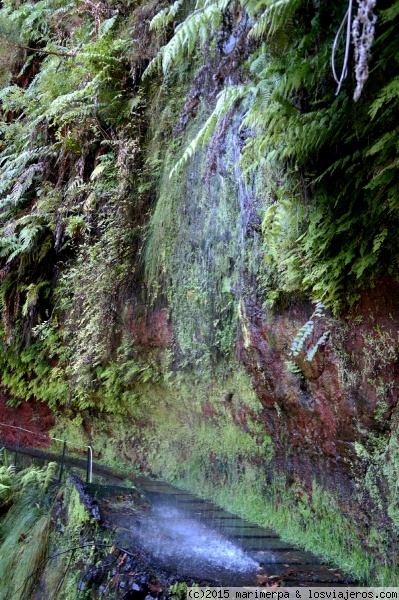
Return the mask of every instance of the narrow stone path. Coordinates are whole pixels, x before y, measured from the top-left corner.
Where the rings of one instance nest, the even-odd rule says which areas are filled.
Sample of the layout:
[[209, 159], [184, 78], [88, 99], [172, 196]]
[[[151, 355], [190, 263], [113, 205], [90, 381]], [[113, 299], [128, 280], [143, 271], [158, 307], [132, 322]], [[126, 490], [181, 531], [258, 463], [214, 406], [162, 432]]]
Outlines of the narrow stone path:
[[[146, 477], [138, 477], [131, 480], [148, 498], [150, 506], [145, 512], [138, 511], [132, 503], [130, 516], [126, 503], [112, 505], [111, 492], [105, 503], [99, 499], [100, 509], [116, 530], [116, 534], [122, 545], [141, 544], [154, 558], [154, 566], [195, 579], [202, 579], [210, 584], [227, 586], [258, 585], [284, 582], [283, 585], [345, 585], [353, 582], [340, 570], [324, 564], [313, 554], [299, 549], [282, 540], [274, 531], [257, 526], [212, 504], [162, 481], [152, 480]], [[94, 496], [98, 495], [99, 487], [92, 484], [91, 489]]]
[[[253, 524], [209, 502], [160, 480], [154, 480], [143, 476], [126, 478], [126, 474], [93, 462], [93, 473], [115, 485], [89, 484], [88, 487], [93, 496], [97, 498], [102, 516], [108, 527], [114, 530], [116, 538], [123, 547], [134, 549], [138, 544], [153, 556], [155, 567], [171, 573], [178, 573], [194, 580], [201, 580], [210, 585], [235, 586], [249, 585], [256, 586], [275, 583], [291, 586], [304, 585], [345, 585], [355, 583], [340, 570], [324, 564], [313, 554], [300, 549], [284, 541], [273, 531]], [[60, 456], [50, 452], [20, 447], [19, 453], [38, 459], [60, 461]], [[86, 470], [86, 460], [67, 457], [65, 464]], [[147, 506], [142, 496], [131, 489], [121, 487], [128, 478], [149, 500]], [[11, 451], [15, 451], [16, 447], [2, 444]]]

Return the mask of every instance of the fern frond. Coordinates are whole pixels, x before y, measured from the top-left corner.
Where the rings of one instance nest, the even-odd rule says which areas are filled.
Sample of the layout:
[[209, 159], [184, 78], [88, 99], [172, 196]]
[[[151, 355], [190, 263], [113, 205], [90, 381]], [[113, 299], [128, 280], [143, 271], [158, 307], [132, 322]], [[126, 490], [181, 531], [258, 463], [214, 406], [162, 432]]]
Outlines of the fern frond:
[[[283, 28], [293, 15], [303, 4], [303, 0], [270, 0], [267, 3], [267, 7], [261, 15], [261, 16], [257, 18], [255, 24], [250, 31], [250, 35], [256, 38], [263, 37], [267, 31], [268, 37], [276, 34], [278, 30]], [[252, 17], [256, 17], [253, 12], [253, 6], [251, 2], [244, 2], [244, 7], [248, 7]]]
[[33, 248], [37, 235], [41, 231], [42, 227], [40, 225], [32, 226], [27, 227], [23, 228], [19, 235], [14, 248], [12, 252], [8, 255], [7, 262], [11, 263], [14, 258], [29, 251]]
[[172, 5], [163, 9], [158, 13], [154, 16], [150, 23], [150, 30], [159, 30], [165, 27], [173, 20], [181, 6], [183, 5], [184, 0], [176, 0]]
[[398, 0], [396, 0], [389, 8], [380, 11], [380, 15], [381, 21], [384, 24], [394, 20], [398, 17], [399, 17], [399, 4]]
[[16, 85], [12, 85], [4, 88], [0, 91], [0, 102], [2, 103], [2, 107], [5, 112], [10, 111], [17, 111], [22, 110], [25, 106], [26, 101], [25, 96], [25, 91], [20, 87]]
[[32, 164], [27, 169], [15, 184], [10, 194], [10, 200], [16, 204], [22, 195], [31, 185], [35, 174], [43, 171], [43, 164]]
[[115, 24], [117, 20], [117, 15], [114, 15], [114, 16], [101, 22], [101, 23], [98, 30], [98, 34], [99, 38], [104, 37], [111, 31]]
[[372, 104], [370, 108], [369, 112], [371, 119], [374, 119], [383, 106], [387, 105], [389, 106], [392, 102], [394, 100], [399, 98], [399, 76], [392, 79], [382, 90], [379, 94], [376, 99]]
[[[200, 8], [194, 10], [182, 23], [178, 25], [172, 38], [166, 45], [162, 47], [157, 56], [152, 60], [143, 75], [148, 76], [153, 73], [161, 64], [164, 74], [185, 55], [186, 58], [191, 55], [198, 41], [207, 39], [212, 33], [216, 31], [220, 24], [222, 15], [222, 11], [218, 3], [213, 1]], [[163, 16], [160, 20], [162, 23]]]
[[143, 79], [144, 79], [153, 75], [159, 71], [162, 67], [162, 48], [153, 59], [152, 59], [147, 67], [143, 73]]
[[170, 67], [178, 61], [183, 55], [190, 56], [199, 38], [205, 39], [208, 35], [210, 27], [214, 31], [218, 28], [221, 20], [221, 11], [217, 3], [214, 3], [201, 10], [195, 12], [177, 28], [174, 36], [164, 48], [162, 55], [162, 62], [163, 72], [166, 73]]
[[31, 308], [36, 305], [39, 297], [37, 286], [33, 283], [26, 287], [26, 299], [24, 304], [22, 307], [22, 316], [26, 316]]
[[225, 88], [220, 94], [214, 110], [196, 136], [190, 143], [177, 163], [173, 167], [169, 176], [170, 178], [181, 169], [196, 152], [200, 146], [206, 144], [215, 130], [217, 125], [233, 104], [245, 96], [247, 88], [244, 84], [243, 86], [229, 87]]

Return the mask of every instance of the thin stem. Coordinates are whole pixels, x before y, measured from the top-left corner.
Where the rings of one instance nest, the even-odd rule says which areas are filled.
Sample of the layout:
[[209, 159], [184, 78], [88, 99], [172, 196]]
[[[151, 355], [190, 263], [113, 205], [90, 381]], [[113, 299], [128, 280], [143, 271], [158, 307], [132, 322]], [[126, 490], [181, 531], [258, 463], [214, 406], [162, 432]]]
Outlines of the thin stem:
[[3, 43], [10, 46], [34, 52], [41, 53], [49, 55], [53, 55], [61, 57], [76, 57], [76, 53], [63, 53], [55, 51], [44, 50], [30, 47], [30, 46], [25, 45], [17, 43], [6, 41], [3, 40]]

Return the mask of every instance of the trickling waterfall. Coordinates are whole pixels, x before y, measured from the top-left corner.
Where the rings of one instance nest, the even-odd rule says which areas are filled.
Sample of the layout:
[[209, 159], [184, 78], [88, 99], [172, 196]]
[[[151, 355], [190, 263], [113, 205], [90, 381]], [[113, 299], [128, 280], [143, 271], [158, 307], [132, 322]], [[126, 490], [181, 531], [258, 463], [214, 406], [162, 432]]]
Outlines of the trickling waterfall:
[[249, 556], [238, 546], [227, 539], [220, 533], [184, 514], [183, 509], [164, 505], [155, 506], [148, 517], [141, 522], [139, 527], [133, 527], [144, 546], [156, 557], [161, 559], [164, 564], [173, 565], [178, 572], [186, 572], [192, 570], [211, 573], [224, 571], [243, 573], [256, 570], [259, 564]]

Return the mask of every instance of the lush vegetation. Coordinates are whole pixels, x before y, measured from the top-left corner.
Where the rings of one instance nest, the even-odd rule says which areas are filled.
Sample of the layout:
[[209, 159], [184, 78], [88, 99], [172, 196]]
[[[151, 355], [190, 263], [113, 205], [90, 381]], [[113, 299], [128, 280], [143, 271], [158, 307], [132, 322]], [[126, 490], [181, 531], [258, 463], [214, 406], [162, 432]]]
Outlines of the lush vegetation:
[[[103, 382], [106, 389], [110, 371], [95, 373], [112, 355], [123, 354], [123, 367], [127, 381], [142, 368], [131, 361], [128, 345], [121, 340], [124, 290], [131, 285], [132, 257], [137, 249], [136, 237], [140, 227], [142, 198], [137, 186], [133, 189], [133, 171], [141, 118], [137, 112], [140, 101], [134, 80], [143, 59], [129, 38], [135, 17], [124, 18], [128, 7], [82, 5], [77, 12], [75, 3], [44, 2], [40, 4], [5, 5], [0, 18], [3, 32], [2, 149], [1, 253], [2, 257], [1, 288], [3, 326], [2, 330], [4, 383], [11, 386], [19, 397], [41, 397], [54, 406], [77, 400], [81, 409], [90, 404], [89, 396]], [[97, 394], [98, 403], [104, 405], [103, 395]], [[22, 50], [23, 46], [34, 47], [31, 51]], [[10, 46], [16, 50], [9, 55]]]
[[[370, 77], [357, 103], [352, 100], [354, 85], [350, 77], [336, 97], [330, 69], [332, 43], [347, 5], [340, 1], [333, 6], [316, 3], [265, 0], [261, 2], [242, 2], [233, 12], [229, 4], [207, 2], [197, 6], [176, 29], [173, 37], [162, 49], [149, 68], [150, 72], [158, 65], [166, 76], [172, 67], [190, 59], [196, 45], [216, 55], [221, 23], [229, 22], [224, 42], [229, 34], [234, 38], [233, 44], [239, 45], [240, 28], [254, 43], [243, 64], [241, 81], [225, 82], [213, 111], [173, 168], [172, 173], [182, 168], [199, 146], [214, 144], [217, 128], [239, 101], [243, 107], [240, 129], [246, 132], [240, 165], [248, 183], [262, 199], [264, 252], [267, 266], [262, 278], [270, 303], [281, 292], [305, 292], [315, 298], [326, 300], [332, 308], [338, 309], [344, 300], [353, 301], [356, 297], [355, 290], [386, 273], [395, 274], [398, 252], [396, 237], [398, 191], [396, 173], [397, 163], [395, 110], [398, 94], [397, 40], [394, 32], [399, 10], [396, 3], [378, 3], [377, 39], [374, 43]], [[175, 11], [175, 4], [170, 11], [160, 13], [152, 23], [153, 27], [165, 26]], [[246, 26], [241, 25], [246, 14], [250, 17]]]
[[51, 599], [60, 598], [66, 599], [81, 597], [88, 597], [84, 585], [77, 587], [81, 578], [84, 583], [85, 568], [93, 570], [93, 563], [97, 563], [105, 549], [106, 554], [112, 545], [108, 531], [98, 531], [97, 522], [91, 518], [80, 497], [78, 490], [69, 479], [61, 484], [55, 478], [57, 463], [50, 463], [42, 468], [32, 465], [20, 471], [16, 470], [3, 448], [1, 452], [0, 481], [0, 580], [1, 588], [0, 597], [5, 600], [12, 597], [18, 600], [39, 596]]
[[[6, 2], [0, 16], [2, 64], [1, 179], [1, 303], [3, 319], [1, 365], [4, 383], [18, 396], [43, 398], [54, 407], [61, 403], [117, 411], [135, 400], [131, 382], [159, 376], [158, 359], [136, 351], [134, 337], [126, 333], [131, 317], [146, 318], [148, 306], [168, 306], [175, 328], [174, 361], [206, 370], [233, 350], [238, 330], [246, 330], [244, 298], [256, 286], [270, 306], [288, 295], [308, 295], [336, 310], [357, 298], [356, 291], [387, 273], [395, 274], [398, 254], [397, 241], [396, 113], [398, 98], [397, 3], [378, 3], [377, 33], [370, 61], [370, 75], [357, 103], [352, 99], [354, 84], [349, 76], [337, 96], [330, 71], [332, 42], [346, 8], [344, 1], [328, 5], [291, 0], [231, 3], [206, 1], [190, 6], [137, 5], [124, 2], [92, 4], [52, 0], [33, 4]], [[338, 45], [337, 61], [343, 57]]]
[[[102, 412], [104, 456], [140, 459], [155, 470], [194, 486], [192, 474], [201, 482], [211, 481], [215, 470], [223, 484], [253, 484], [271, 458], [273, 447], [257, 418], [262, 406], [251, 395], [248, 378], [243, 385], [244, 411], [253, 415], [243, 428], [229, 416], [223, 396], [241, 375], [235, 360], [236, 348], [248, 348], [253, 304], [277, 312], [289, 298], [306, 298], [318, 303], [314, 315], [320, 319], [324, 309], [337, 313], [356, 301], [359, 291], [386, 275], [396, 277], [399, 254], [398, 240], [397, 112], [399, 101], [398, 1], [377, 0], [376, 34], [368, 64], [369, 76], [359, 97], [353, 74], [359, 65], [356, 56], [350, 55], [348, 75], [338, 93], [331, 72], [331, 54], [335, 36], [348, 5], [343, 0], [333, 3], [299, 0], [261, 0], [176, 2], [120, 0], [41, 0], [37, 2], [6, 0], [0, 12], [0, 272], [0, 368], [2, 383], [17, 398], [44, 400], [61, 413], [76, 435], [83, 420]], [[388, 445], [358, 450], [367, 456], [370, 489], [376, 489], [374, 472], [385, 468], [390, 519], [396, 520], [396, 462], [380, 467]], [[294, 336], [286, 358], [297, 356], [314, 328], [312, 318]], [[307, 356], [311, 362], [329, 334], [327, 326]], [[341, 560], [348, 548], [340, 538], [334, 560]], [[212, 398], [208, 421], [200, 416], [207, 398]], [[328, 511], [322, 501], [319, 508], [336, 522], [336, 505]], [[344, 43], [337, 44], [336, 63], [344, 60]], [[194, 429], [182, 427], [180, 411]], [[142, 447], [133, 449], [131, 439], [139, 440]], [[287, 368], [299, 373], [293, 360]], [[307, 528], [301, 523], [294, 537]], [[210, 419], [215, 408], [219, 422]]]
[[0, 523], [0, 575], [1, 593], [3, 598], [14, 597], [18, 599], [26, 598], [31, 593], [35, 583], [43, 570], [51, 524], [50, 509], [54, 500], [53, 480], [57, 464], [51, 463], [42, 469], [31, 467], [17, 473], [12, 465], [8, 465], [7, 457], [3, 449], [1, 458], [0, 475], [0, 497], [2, 517]]

